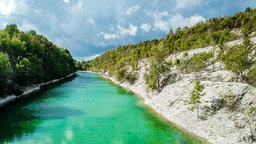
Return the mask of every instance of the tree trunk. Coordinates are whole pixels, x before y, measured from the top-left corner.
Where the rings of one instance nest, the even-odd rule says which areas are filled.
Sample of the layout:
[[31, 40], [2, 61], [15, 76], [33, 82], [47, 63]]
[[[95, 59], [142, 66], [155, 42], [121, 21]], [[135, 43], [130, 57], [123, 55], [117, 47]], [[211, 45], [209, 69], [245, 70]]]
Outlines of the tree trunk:
[[197, 107], [197, 119], [199, 119], [200, 115], [199, 110], [200, 108], [198, 104]]

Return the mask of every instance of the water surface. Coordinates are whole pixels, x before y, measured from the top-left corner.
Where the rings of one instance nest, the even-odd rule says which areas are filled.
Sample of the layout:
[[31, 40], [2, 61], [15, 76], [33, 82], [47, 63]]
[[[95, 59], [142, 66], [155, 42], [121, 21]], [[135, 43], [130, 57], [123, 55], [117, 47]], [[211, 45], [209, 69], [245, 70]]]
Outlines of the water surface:
[[0, 109], [0, 143], [35, 144], [119, 144], [185, 144], [189, 143], [194, 144], [201, 142], [180, 132], [165, 121], [154, 114], [147, 108], [138, 104], [140, 100], [132, 94], [106, 80], [101, 79], [99, 75], [90, 73], [78, 72], [78, 76], [74, 79], [65, 83], [44, 90], [39, 93], [27, 98], [22, 99]]

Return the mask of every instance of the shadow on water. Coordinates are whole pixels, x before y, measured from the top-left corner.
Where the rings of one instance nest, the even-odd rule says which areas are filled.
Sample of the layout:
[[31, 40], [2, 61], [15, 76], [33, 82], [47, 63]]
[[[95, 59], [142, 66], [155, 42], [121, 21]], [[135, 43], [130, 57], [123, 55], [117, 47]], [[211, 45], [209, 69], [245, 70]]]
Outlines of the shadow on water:
[[5, 106], [1, 107], [0, 112], [0, 143], [7, 143], [26, 135], [32, 134], [38, 127], [44, 119], [61, 119], [78, 116], [83, 114], [82, 111], [66, 107], [61, 106], [57, 106], [46, 104], [44, 105], [39, 102], [47, 98], [52, 97], [58, 96], [58, 92], [53, 89], [67, 82], [74, 80], [77, 77], [72, 77], [57, 83], [46, 86], [38, 92], [30, 95], [30, 96], [19, 99]]
[[135, 95], [133, 92], [126, 89], [125, 89], [119, 85], [105, 78], [100, 76], [98, 79], [99, 80], [104, 81], [111, 85], [115, 87], [117, 87], [116, 92], [117, 94], [121, 95], [125, 95], [130, 94]]

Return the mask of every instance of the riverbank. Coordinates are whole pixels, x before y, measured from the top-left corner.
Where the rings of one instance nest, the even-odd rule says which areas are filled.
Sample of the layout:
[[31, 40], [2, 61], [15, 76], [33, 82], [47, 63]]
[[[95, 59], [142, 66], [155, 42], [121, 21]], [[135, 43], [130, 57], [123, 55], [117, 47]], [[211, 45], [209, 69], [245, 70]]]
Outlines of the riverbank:
[[[170, 123], [170, 125], [174, 126], [177, 129], [187, 135], [187, 136], [196, 138], [202, 142], [206, 144], [211, 143], [206, 139], [204, 138], [199, 135], [197, 135], [194, 133], [186, 129], [180, 125], [169, 119], [163, 113], [158, 111], [158, 109], [153, 106], [155, 105], [151, 105], [153, 104], [149, 102], [151, 98], [149, 98], [145, 92], [141, 91], [139, 85], [133, 86], [127, 83], [121, 83], [114, 78], [109, 76], [106, 74], [99, 74], [105, 79], [106, 79], [123, 88], [129, 92], [131, 92], [135, 94], [135, 95], [141, 99], [142, 105], [147, 107], [151, 109], [154, 114], [158, 115]], [[154, 93], [150, 93], [149, 90], [147, 93], [151, 95], [154, 95]], [[139, 86], [136, 88], [134, 87]], [[94, 73], [96, 72], [91, 72]], [[98, 74], [100, 73], [95, 73]], [[89, 70], [88, 72], [90, 72]], [[141, 84], [140, 86], [142, 86]]]
[[[174, 85], [168, 86], [160, 93], [155, 93], [148, 91], [144, 84], [138, 82], [133, 85], [126, 83], [121, 83], [105, 74], [101, 76], [110, 80], [116, 84], [130, 91], [131, 91], [144, 100], [144, 103], [153, 109], [159, 114], [163, 116], [173, 124], [181, 128], [185, 131], [197, 136], [201, 139], [209, 142], [210, 143], [214, 143], [231, 144], [235, 143], [246, 144], [246, 142], [241, 141], [242, 137], [246, 135], [248, 131], [238, 130], [234, 127], [234, 121], [230, 119], [230, 115], [233, 118], [242, 114], [234, 113], [231, 115], [227, 114], [224, 109], [222, 110], [210, 118], [206, 120], [198, 120], [195, 113], [188, 110], [189, 106], [186, 101], [189, 99], [190, 92], [193, 88], [193, 83], [191, 80], [185, 79], [181, 81]], [[207, 89], [211, 87], [211, 91], [207, 92], [208, 97], [215, 94], [220, 92], [227, 87], [223, 84], [210, 84], [210, 82], [207, 82]], [[239, 90], [241, 85], [237, 84], [232, 88]], [[215, 91], [216, 86], [222, 87], [223, 89]], [[241, 88], [246, 88], [247, 86], [245, 85]]]
[[15, 95], [11, 95], [7, 96], [4, 98], [0, 98], [0, 107], [1, 107], [10, 103], [11, 102], [12, 102], [20, 98], [28, 96], [39, 91], [40, 89], [41, 91], [41, 88], [51, 84], [54, 84], [61, 81], [71, 77], [75, 75], [75, 73], [71, 73], [73, 74], [70, 74], [64, 77], [59, 79], [55, 79], [48, 82], [37, 84], [30, 87], [25, 88], [24, 92], [23, 93], [23, 94], [17, 96]]
[[[173, 82], [164, 87], [160, 93], [149, 90], [143, 77], [147, 70], [148, 60], [143, 60], [139, 62], [138, 75], [136, 82], [132, 85], [127, 82], [120, 83], [114, 78], [110, 76], [106, 73], [102, 74], [103, 77], [108, 79], [126, 89], [133, 92], [144, 100], [144, 103], [153, 109], [172, 123], [195, 135], [207, 140], [210, 143], [219, 144], [217, 143], [228, 144], [245, 144], [249, 143], [248, 136], [250, 135], [249, 126], [245, 123], [246, 116], [244, 112], [244, 109], [251, 105], [256, 105], [256, 96], [255, 98], [256, 89], [248, 84], [239, 82], [234, 82], [235, 74], [226, 70], [222, 63], [215, 65], [215, 71], [203, 71], [198, 75], [197, 73], [181, 74], [176, 67], [172, 69], [172, 73], [178, 74], [177, 75]], [[199, 120], [196, 115], [196, 113], [189, 110], [190, 106], [188, 102], [189, 99], [194, 86], [194, 83], [198, 78], [204, 86], [204, 95], [201, 100], [201, 114], [205, 118]], [[208, 111], [216, 100], [222, 100], [227, 95], [232, 95], [234, 98], [239, 99], [239, 104], [236, 109], [232, 111], [227, 107], [223, 107], [214, 112]]]

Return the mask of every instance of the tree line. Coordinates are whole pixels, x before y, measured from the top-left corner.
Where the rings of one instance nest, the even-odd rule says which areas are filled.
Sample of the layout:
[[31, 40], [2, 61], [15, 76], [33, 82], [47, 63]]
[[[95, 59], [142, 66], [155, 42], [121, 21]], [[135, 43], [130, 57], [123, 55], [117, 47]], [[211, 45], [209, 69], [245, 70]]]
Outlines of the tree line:
[[33, 29], [27, 32], [23, 32], [19, 30], [16, 24], [11, 24], [6, 26], [4, 30], [0, 30], [0, 93], [0, 97], [4, 96], [8, 94], [15, 94], [17, 95], [22, 93], [23, 88], [31, 85], [49, 81], [53, 79], [60, 78], [74, 72], [75, 70], [74, 60], [67, 49], [61, 48], [54, 44], [45, 37], [36, 33]]
[[[108, 72], [112, 76], [117, 76], [120, 70], [125, 69], [132, 69], [132, 71], [136, 71], [138, 68], [138, 62], [143, 59], [155, 57], [156, 53], [161, 53], [161, 57], [165, 58], [171, 54], [174, 54], [179, 52], [201, 47], [212, 45], [217, 45], [223, 48], [224, 43], [240, 38], [242, 36], [233, 31], [233, 30], [237, 29], [242, 30], [246, 29], [248, 37], [250, 37], [252, 33], [255, 29], [256, 25], [256, 9], [246, 8], [245, 12], [240, 12], [232, 16], [226, 16], [219, 18], [213, 18], [209, 19], [204, 22], [200, 22], [193, 26], [189, 27], [177, 28], [174, 33], [171, 29], [166, 37], [158, 40], [157, 39], [144, 41], [137, 44], [131, 44], [111, 49], [101, 55], [92, 61], [79, 63], [77, 65], [77, 69], [88, 70], [88, 69], [99, 72]], [[191, 69], [191, 66], [188, 66], [188, 69]], [[155, 64], [150, 64], [153, 66]]]

